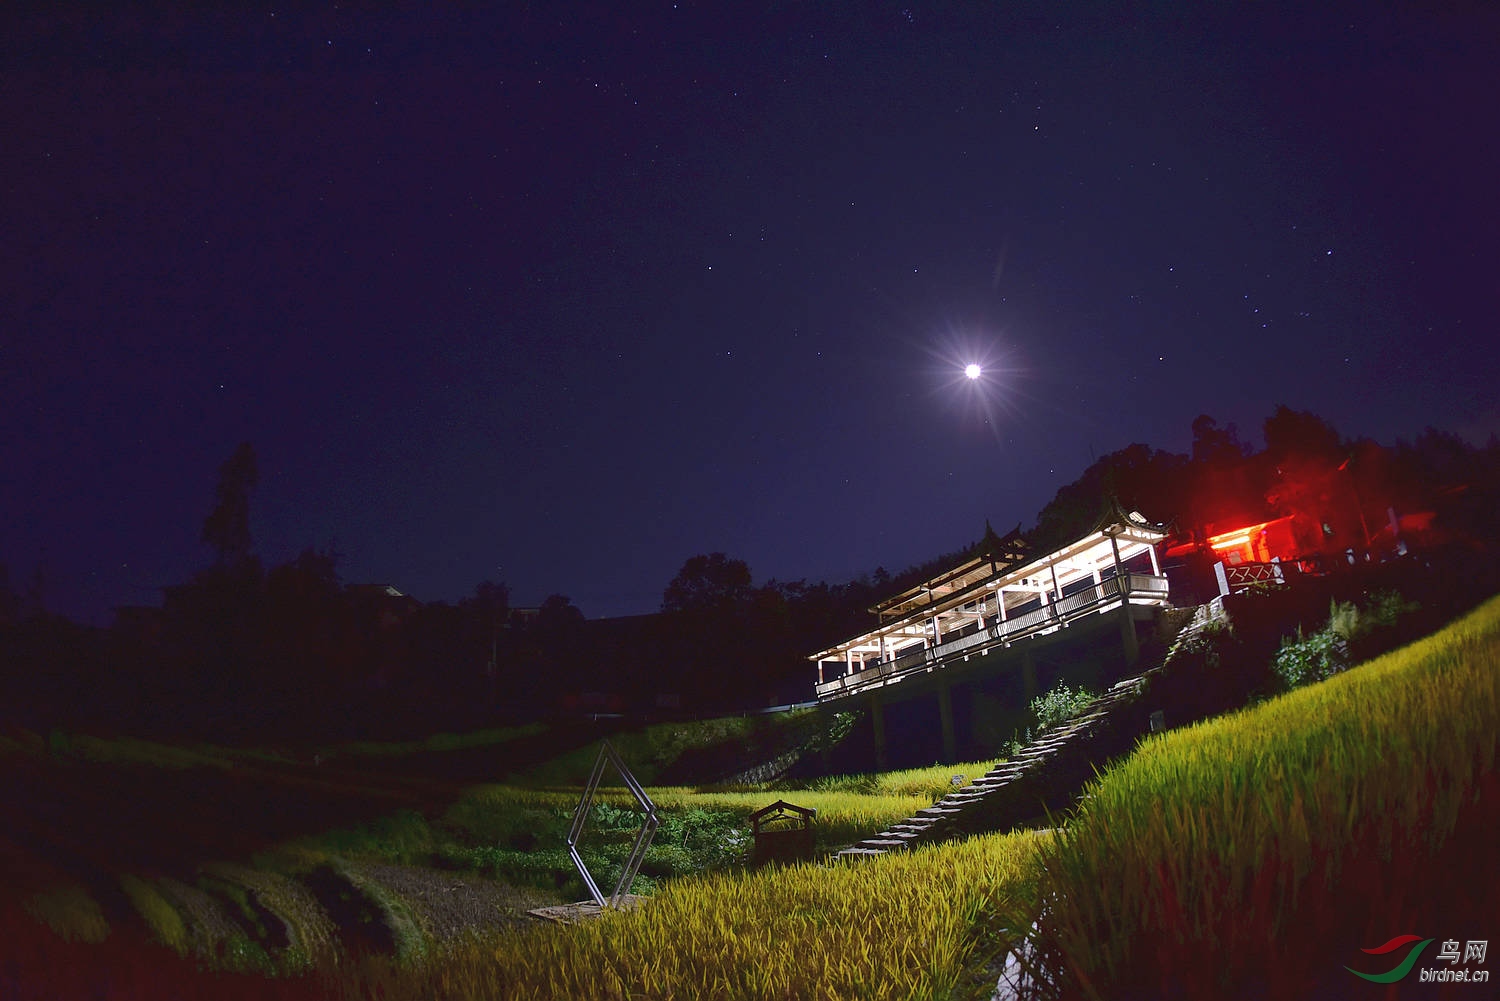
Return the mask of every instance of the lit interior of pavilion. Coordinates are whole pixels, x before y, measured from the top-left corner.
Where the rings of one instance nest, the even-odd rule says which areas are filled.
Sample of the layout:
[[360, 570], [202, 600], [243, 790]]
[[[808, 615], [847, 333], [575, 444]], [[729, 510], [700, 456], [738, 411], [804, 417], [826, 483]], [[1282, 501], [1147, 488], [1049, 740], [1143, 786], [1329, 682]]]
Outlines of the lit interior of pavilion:
[[1089, 533], [1058, 550], [1041, 555], [1032, 554], [1017, 530], [1000, 539], [990, 529], [970, 560], [872, 607], [880, 623], [876, 628], [811, 656], [818, 669], [817, 695], [823, 701], [895, 683], [915, 673], [931, 671], [953, 661], [987, 653], [1026, 638], [1054, 632], [1087, 615], [1097, 615], [1133, 606], [1162, 607], [1167, 603], [1167, 582], [1158, 561], [1157, 548], [1167, 533], [1137, 512], [1112, 511]]

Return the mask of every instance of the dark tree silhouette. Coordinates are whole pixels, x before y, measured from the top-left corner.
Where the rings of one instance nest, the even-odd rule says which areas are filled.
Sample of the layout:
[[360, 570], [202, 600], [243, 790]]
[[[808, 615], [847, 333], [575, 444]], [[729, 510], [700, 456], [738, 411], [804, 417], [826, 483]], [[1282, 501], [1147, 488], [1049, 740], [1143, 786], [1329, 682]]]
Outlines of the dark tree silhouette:
[[558, 632], [574, 630], [581, 626], [585, 620], [583, 612], [572, 604], [569, 597], [559, 594], [552, 594], [545, 598], [539, 608], [536, 624], [536, 628], [545, 632]]
[[1079, 479], [1062, 487], [1038, 515], [1036, 527], [1030, 535], [1033, 545], [1045, 550], [1068, 542], [1091, 529], [1112, 503], [1117, 503], [1127, 511], [1138, 510], [1152, 521], [1174, 521], [1179, 517], [1189, 471], [1187, 457], [1136, 443], [1102, 457], [1087, 469]]
[[1241, 441], [1233, 424], [1221, 428], [1215, 419], [1204, 413], [1192, 422], [1193, 439], [1189, 491], [1178, 514], [1178, 529], [1193, 531], [1201, 540], [1208, 532], [1210, 524], [1217, 527], [1267, 520], [1272, 513], [1264, 502], [1265, 486], [1260, 477], [1264, 464], [1251, 461], [1252, 450]]
[[1322, 418], [1308, 411], [1295, 411], [1283, 404], [1278, 406], [1271, 416], [1266, 419], [1263, 428], [1267, 445], [1267, 453], [1273, 462], [1278, 463], [1293, 457], [1299, 461], [1330, 460], [1336, 463], [1345, 457], [1343, 445], [1336, 429]]
[[249, 521], [249, 494], [259, 480], [256, 458], [252, 445], [247, 441], [240, 444], [220, 468], [215, 505], [203, 524], [201, 539], [216, 550], [220, 562], [227, 564], [241, 561], [249, 555], [251, 548]]
[[663, 592], [662, 611], [701, 611], [732, 606], [740, 603], [750, 596], [752, 577], [749, 567], [744, 561], [731, 559], [721, 552], [699, 555], [689, 558]]
[[1237, 430], [1233, 423], [1221, 428], [1213, 417], [1201, 413], [1191, 424], [1193, 436], [1191, 455], [1192, 461], [1217, 466], [1231, 466], [1244, 460], [1248, 453], [1247, 447], [1239, 440]]

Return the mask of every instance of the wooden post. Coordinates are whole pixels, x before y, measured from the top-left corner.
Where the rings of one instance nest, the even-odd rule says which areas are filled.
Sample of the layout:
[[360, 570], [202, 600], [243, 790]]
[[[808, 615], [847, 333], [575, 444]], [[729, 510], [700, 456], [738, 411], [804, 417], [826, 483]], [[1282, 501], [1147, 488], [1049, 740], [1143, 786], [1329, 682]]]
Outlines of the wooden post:
[[1139, 658], [1139, 645], [1131, 612], [1129, 596], [1128, 579], [1121, 562], [1117, 538], [1113, 533], [1110, 539], [1116, 575], [1118, 593], [1121, 601], [1120, 618], [1123, 646], [1127, 665], [1133, 666]]
[[1038, 693], [1038, 679], [1035, 665], [1029, 647], [1023, 651], [1022, 666], [1023, 695], [1025, 701], [1028, 707], [1031, 701]]
[[878, 691], [870, 694], [870, 708], [875, 747], [876, 767], [879, 771], [887, 770], [888, 764], [882, 702]]

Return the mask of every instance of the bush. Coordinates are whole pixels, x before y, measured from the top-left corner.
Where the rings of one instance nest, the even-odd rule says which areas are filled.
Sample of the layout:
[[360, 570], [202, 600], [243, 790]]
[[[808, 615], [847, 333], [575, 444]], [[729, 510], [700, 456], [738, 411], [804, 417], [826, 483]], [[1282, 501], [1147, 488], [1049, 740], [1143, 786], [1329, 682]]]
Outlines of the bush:
[[1080, 715], [1098, 696], [1084, 688], [1073, 690], [1064, 684], [1059, 684], [1046, 693], [1033, 699], [1028, 710], [1032, 724], [1010, 741], [1008, 753], [1013, 757], [1047, 731]]
[[1074, 691], [1063, 684], [1059, 684], [1044, 695], [1033, 699], [1030, 707], [1031, 713], [1036, 722], [1039, 734], [1079, 716], [1098, 696], [1082, 687]]
[[1274, 669], [1288, 690], [1308, 684], [1324, 680], [1350, 667], [1348, 640], [1331, 627], [1306, 637], [1299, 630], [1295, 640], [1286, 639], [1275, 657]]
[[1310, 636], [1304, 636], [1300, 628], [1295, 639], [1284, 639], [1275, 659], [1274, 670], [1288, 690], [1326, 679], [1347, 669], [1354, 664], [1385, 652], [1394, 646], [1399, 635], [1398, 620], [1421, 607], [1416, 603], [1407, 601], [1396, 591], [1385, 591], [1371, 595], [1365, 607], [1361, 608], [1351, 602], [1330, 602], [1328, 623], [1324, 629]]

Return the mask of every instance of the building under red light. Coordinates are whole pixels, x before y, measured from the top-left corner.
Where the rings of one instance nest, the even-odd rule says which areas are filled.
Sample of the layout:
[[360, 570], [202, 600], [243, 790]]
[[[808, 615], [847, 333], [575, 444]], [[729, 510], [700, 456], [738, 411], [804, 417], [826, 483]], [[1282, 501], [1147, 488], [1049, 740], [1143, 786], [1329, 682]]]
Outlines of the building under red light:
[[1254, 562], [1270, 562], [1274, 559], [1287, 560], [1307, 551], [1307, 547], [1298, 545], [1298, 533], [1295, 529], [1295, 516], [1284, 517], [1208, 536], [1207, 545], [1218, 558], [1231, 565]]

